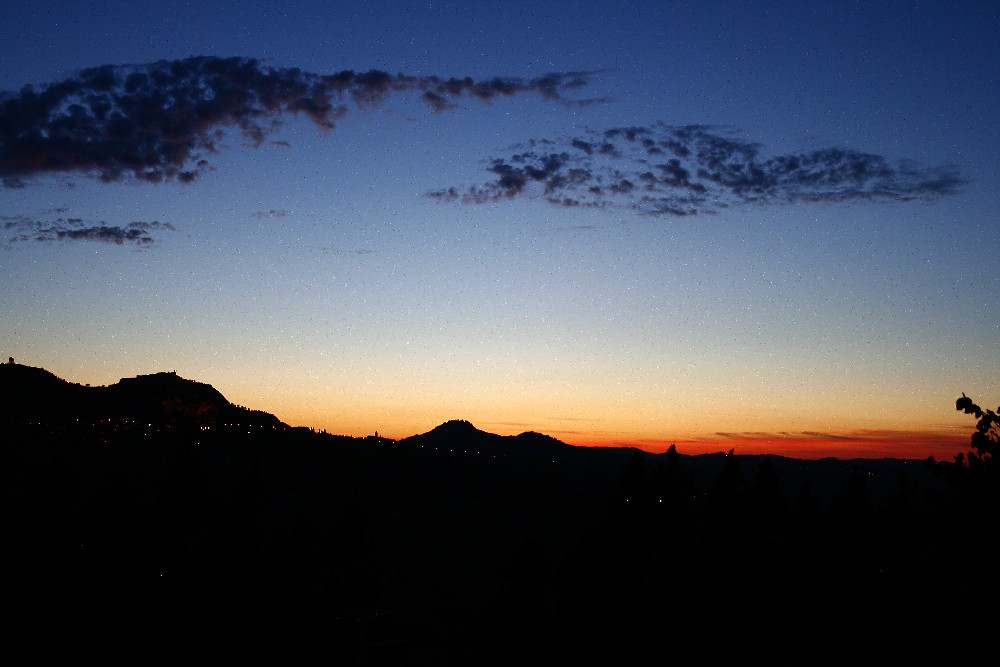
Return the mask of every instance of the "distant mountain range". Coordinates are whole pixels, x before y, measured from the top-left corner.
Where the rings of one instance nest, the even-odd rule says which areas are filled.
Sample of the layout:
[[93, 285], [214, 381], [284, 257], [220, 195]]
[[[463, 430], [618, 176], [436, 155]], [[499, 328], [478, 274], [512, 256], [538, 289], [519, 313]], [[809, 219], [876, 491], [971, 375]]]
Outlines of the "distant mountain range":
[[[287, 429], [312, 434], [311, 428], [291, 429], [272, 414], [233, 405], [212, 385], [185, 379], [170, 371], [125, 378], [110, 386], [91, 387], [65, 381], [44, 369], [18, 364], [1, 364], [0, 369], [0, 423], [42, 422], [47, 423], [122, 421], [160, 425], [212, 426], [233, 425]], [[376, 439], [400, 454], [409, 451], [443, 456], [494, 457], [555, 464], [579, 470], [618, 471], [636, 455], [654, 464], [665, 460], [665, 454], [648, 453], [631, 447], [577, 447], [535, 431], [508, 437], [482, 431], [466, 420], [451, 420], [425, 433], [394, 441], [383, 438]], [[930, 474], [918, 462], [893, 459], [806, 460], [770, 455], [741, 455], [745, 475], [750, 478], [764, 459], [770, 459], [788, 494], [794, 493], [802, 481], [809, 480], [816, 495], [828, 499], [851, 471], [864, 471], [870, 478], [875, 496], [885, 496], [897, 476], [905, 470], [912, 478], [927, 480]], [[727, 458], [721, 453], [683, 456], [685, 467], [701, 485], [709, 485]], [[361, 446], [374, 438], [351, 438], [344, 436], [335, 439]]]

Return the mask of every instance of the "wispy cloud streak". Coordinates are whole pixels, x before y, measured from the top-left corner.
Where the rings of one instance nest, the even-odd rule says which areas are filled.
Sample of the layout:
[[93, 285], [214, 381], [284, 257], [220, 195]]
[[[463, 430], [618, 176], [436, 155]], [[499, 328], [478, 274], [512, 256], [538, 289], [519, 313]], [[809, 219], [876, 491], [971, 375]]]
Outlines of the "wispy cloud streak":
[[349, 111], [348, 102], [359, 108], [377, 107], [392, 95], [414, 91], [434, 113], [454, 109], [463, 98], [489, 103], [497, 99], [531, 92], [546, 100], [569, 105], [587, 104], [595, 100], [571, 100], [564, 95], [587, 84], [590, 72], [556, 73], [533, 79], [500, 78], [478, 81], [468, 78], [417, 77], [374, 70], [359, 73], [347, 70], [326, 76], [294, 68], [270, 68], [253, 59], [196, 57], [139, 66], [103, 66], [84, 70], [72, 78], [37, 88], [29, 85], [16, 93], [0, 93], [0, 181], [8, 188], [25, 187], [29, 178], [46, 173], [75, 173], [91, 175], [107, 182], [131, 179], [150, 182], [191, 182], [209, 167], [206, 157], [217, 151], [225, 127], [237, 127], [251, 144], [259, 147], [280, 124], [279, 117], [286, 114], [303, 115], [324, 130], [331, 130]]
[[921, 167], [905, 160], [893, 165], [883, 156], [838, 148], [764, 157], [759, 144], [749, 142], [720, 129], [701, 125], [675, 126], [655, 124], [645, 127], [619, 127], [556, 140], [542, 139], [513, 147], [510, 156], [488, 160], [486, 169], [492, 176], [486, 184], [432, 191], [427, 196], [440, 201], [478, 204], [522, 197], [541, 199], [561, 207], [620, 208], [655, 216], [683, 216], [714, 212], [734, 206], [828, 202], [932, 200], [956, 193], [966, 181], [953, 166]]
[[153, 245], [156, 241], [154, 233], [166, 230], [175, 231], [174, 227], [171, 223], [134, 221], [126, 225], [110, 225], [105, 222], [86, 221], [81, 218], [61, 217], [50, 220], [18, 215], [16, 216], [0, 216], [0, 228], [4, 231], [6, 238], [0, 241], [0, 247], [10, 247], [14, 244], [28, 242], [95, 242], [142, 247]]

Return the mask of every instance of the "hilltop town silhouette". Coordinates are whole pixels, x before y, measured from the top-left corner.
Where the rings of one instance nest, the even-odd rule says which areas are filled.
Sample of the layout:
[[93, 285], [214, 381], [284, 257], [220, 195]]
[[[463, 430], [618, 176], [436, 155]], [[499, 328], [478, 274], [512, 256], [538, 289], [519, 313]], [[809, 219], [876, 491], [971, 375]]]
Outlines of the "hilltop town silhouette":
[[886, 460], [806, 461], [770, 456], [651, 454], [634, 449], [574, 447], [536, 432], [500, 437], [459, 419], [403, 440], [339, 436], [284, 424], [272, 415], [230, 404], [215, 388], [167, 372], [128, 378], [108, 387], [86, 387], [12, 360], [0, 366], [2, 518], [8, 557], [2, 580], [7, 606], [17, 613], [9, 631], [39, 662], [85, 655], [118, 662], [161, 660], [334, 660], [351, 664], [509, 664], [522, 659], [561, 663], [595, 661], [750, 660], [773, 664], [838, 664], [856, 660], [971, 659], [990, 642], [998, 586], [992, 570], [1000, 505], [995, 464], [996, 414], [962, 396], [956, 407], [979, 419], [971, 453], [953, 462]]

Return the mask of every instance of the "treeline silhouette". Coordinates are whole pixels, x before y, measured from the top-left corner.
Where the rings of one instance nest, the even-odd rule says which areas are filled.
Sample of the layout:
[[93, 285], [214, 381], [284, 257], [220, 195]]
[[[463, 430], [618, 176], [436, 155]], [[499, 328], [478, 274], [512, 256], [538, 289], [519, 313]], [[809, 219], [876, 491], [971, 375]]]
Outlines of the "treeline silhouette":
[[[973, 451], [955, 462], [926, 461], [920, 475], [900, 472], [886, 493], [874, 493], [870, 475], [860, 468], [842, 478], [833, 494], [817, 494], [809, 481], [790, 489], [776, 459], [741, 457], [730, 451], [705, 475], [695, 457], [620, 450], [580, 462], [503, 453], [503, 442], [459, 423], [408, 441], [353, 439], [298, 429], [210, 429], [179, 423], [163, 429], [51, 428], [42, 423], [7, 422], [0, 454], [0, 525], [6, 540], [2, 598], [14, 618], [7, 631], [39, 661], [83, 657], [116, 661], [331, 660], [345, 664], [510, 664], [516, 661], [656, 663], [745, 659], [766, 664], [836, 664], [865, 659], [974, 658], [995, 634], [997, 540], [996, 414], [959, 399], [958, 408], [979, 417]], [[456, 445], [490, 444], [490, 451]]]

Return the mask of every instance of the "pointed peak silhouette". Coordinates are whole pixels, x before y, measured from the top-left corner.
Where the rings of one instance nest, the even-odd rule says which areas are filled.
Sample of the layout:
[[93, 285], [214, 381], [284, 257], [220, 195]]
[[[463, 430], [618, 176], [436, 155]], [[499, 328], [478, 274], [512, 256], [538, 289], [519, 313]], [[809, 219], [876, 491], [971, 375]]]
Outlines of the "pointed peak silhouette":
[[534, 432], [527, 432], [514, 436], [505, 436], [480, 430], [466, 420], [452, 420], [442, 424], [428, 432], [403, 439], [400, 443], [441, 450], [485, 455], [552, 460], [564, 456], [567, 452], [577, 449], [554, 438]]

